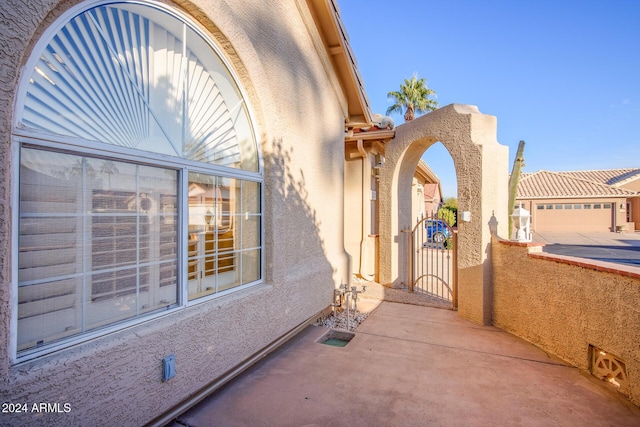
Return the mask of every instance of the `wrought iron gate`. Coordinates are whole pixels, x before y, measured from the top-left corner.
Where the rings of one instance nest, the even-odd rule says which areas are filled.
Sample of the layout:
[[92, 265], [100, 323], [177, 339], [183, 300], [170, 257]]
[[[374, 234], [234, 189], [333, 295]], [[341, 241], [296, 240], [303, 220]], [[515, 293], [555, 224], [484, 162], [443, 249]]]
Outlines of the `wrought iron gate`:
[[457, 231], [453, 230], [440, 219], [434, 216], [420, 218], [409, 234], [409, 292], [420, 293], [439, 300], [451, 302], [452, 308], [457, 309]]

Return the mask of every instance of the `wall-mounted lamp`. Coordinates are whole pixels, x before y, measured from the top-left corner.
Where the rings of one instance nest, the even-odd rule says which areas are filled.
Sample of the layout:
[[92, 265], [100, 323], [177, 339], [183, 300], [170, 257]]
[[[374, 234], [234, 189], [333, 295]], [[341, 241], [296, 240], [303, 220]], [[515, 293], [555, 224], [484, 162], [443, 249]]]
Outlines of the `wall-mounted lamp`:
[[377, 156], [376, 157], [377, 161], [376, 165], [372, 167], [372, 176], [379, 180], [380, 170], [384, 165], [385, 161], [384, 156], [380, 155], [379, 155]]

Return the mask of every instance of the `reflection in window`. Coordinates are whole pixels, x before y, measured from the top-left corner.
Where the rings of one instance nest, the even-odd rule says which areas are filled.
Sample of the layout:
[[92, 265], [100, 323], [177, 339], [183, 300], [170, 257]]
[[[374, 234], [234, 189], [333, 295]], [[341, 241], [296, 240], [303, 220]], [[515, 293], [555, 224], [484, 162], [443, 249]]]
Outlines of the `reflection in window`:
[[178, 303], [177, 257], [178, 252], [176, 211], [177, 195], [177, 171], [115, 161], [23, 148], [21, 154], [19, 262], [19, 349], [37, 346], [65, 337], [92, 330], [101, 326], [171, 306]]
[[260, 191], [258, 183], [198, 173], [189, 173], [189, 220], [188, 261], [189, 300], [194, 299], [233, 288], [259, 279], [260, 263]]

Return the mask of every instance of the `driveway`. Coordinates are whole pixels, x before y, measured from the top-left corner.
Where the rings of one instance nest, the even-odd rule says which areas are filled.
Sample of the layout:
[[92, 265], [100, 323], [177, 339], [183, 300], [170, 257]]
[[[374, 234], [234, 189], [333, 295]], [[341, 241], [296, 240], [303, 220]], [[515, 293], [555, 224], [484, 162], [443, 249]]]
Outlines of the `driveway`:
[[533, 232], [533, 241], [545, 243], [543, 251], [548, 253], [571, 256], [640, 267], [640, 233], [614, 233], [610, 232], [594, 233], [571, 233], [549, 232], [538, 233]]

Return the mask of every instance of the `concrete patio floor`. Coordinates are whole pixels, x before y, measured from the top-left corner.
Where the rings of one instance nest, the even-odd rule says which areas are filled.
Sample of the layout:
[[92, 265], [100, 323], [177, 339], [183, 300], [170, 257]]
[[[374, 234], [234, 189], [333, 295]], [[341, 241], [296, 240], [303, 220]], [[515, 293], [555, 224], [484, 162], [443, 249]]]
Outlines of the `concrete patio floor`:
[[495, 327], [481, 326], [461, 318], [455, 311], [397, 303], [360, 300], [359, 308], [373, 311], [355, 332], [355, 337], [343, 348], [316, 343], [329, 329], [311, 325], [275, 352], [168, 425], [173, 426], [476, 426], [498, 425], [521, 426], [640, 426], [640, 409], [608, 384], [563, 363], [533, 345]]

